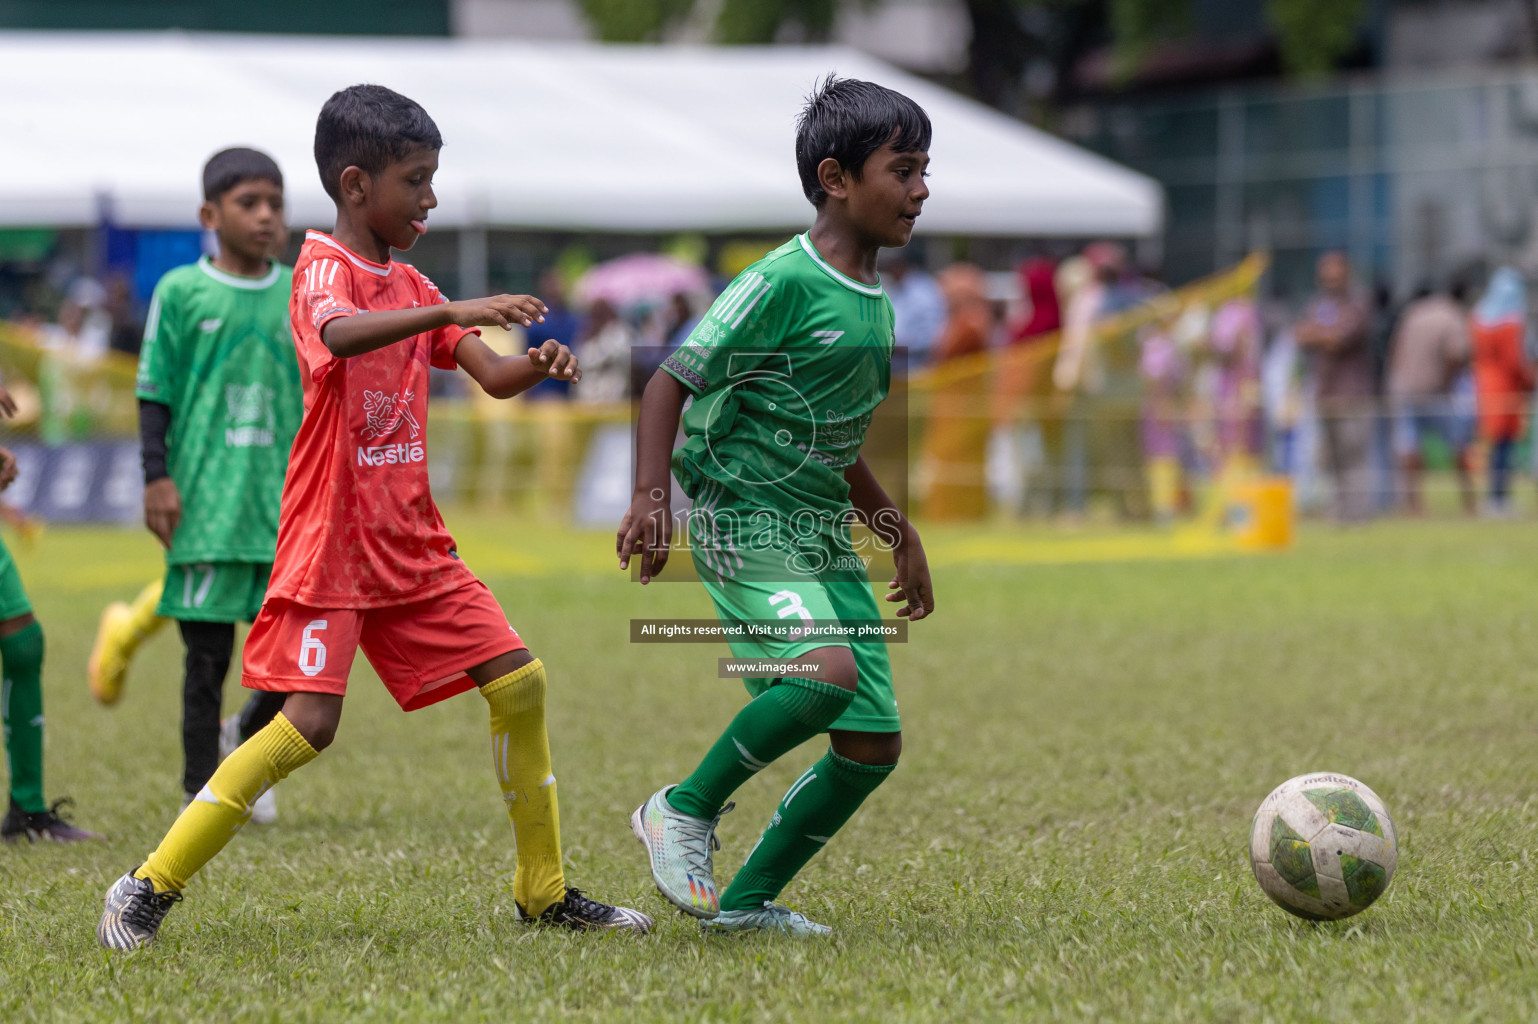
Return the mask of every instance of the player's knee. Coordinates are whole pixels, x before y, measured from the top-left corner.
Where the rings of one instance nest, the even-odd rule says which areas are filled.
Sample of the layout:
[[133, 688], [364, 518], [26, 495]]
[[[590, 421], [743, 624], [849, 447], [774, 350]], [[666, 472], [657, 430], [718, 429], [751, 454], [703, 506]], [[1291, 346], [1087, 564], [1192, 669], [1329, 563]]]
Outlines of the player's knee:
[[45, 646], [43, 631], [31, 612], [0, 622], [0, 641], [5, 641], [4, 650], [0, 654], [4, 659], [7, 676], [24, 675], [40, 670], [43, 662]]
[[283, 716], [314, 750], [322, 751], [333, 742], [340, 720], [341, 698], [327, 694], [291, 693], [283, 706]]
[[305, 720], [301, 722], [290, 722], [311, 747], [318, 752], [325, 749], [331, 745], [335, 738], [338, 723], [334, 721], [314, 720]]
[[517, 671], [531, 663], [534, 659], [533, 654], [525, 648], [505, 653], [479, 665], [467, 669], [466, 673], [476, 685], [482, 687]]
[[833, 751], [840, 756], [860, 764], [875, 765], [897, 765], [902, 751], [902, 732], [880, 733], [857, 732], [840, 730], [830, 733], [830, 741]]
[[311, 747], [318, 752], [329, 747], [335, 738], [336, 729], [335, 725], [317, 727], [305, 738]]
[[898, 732], [889, 734], [874, 734], [875, 741], [872, 751], [872, 760], [865, 762], [872, 764], [895, 765], [899, 762], [903, 747], [902, 734]]
[[33, 613], [27, 612], [20, 615], [0, 621], [0, 639], [4, 639], [19, 633], [33, 625], [37, 621]]

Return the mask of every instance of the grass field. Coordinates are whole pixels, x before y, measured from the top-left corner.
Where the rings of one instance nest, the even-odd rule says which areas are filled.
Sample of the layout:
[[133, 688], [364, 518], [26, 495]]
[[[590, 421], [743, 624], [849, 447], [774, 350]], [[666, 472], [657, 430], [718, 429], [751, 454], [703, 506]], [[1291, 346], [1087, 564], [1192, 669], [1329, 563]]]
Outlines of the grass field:
[[[901, 769], [786, 894], [786, 902], [837, 928], [833, 940], [806, 944], [769, 937], [705, 941], [653, 893], [626, 815], [655, 786], [681, 776], [743, 698], [735, 684], [715, 679], [715, 647], [628, 645], [629, 617], [710, 614], [698, 586], [630, 586], [604, 553], [612, 538], [556, 535], [449, 514], [464, 550], [552, 674], [550, 720], [571, 881], [656, 914], [660, 927], [645, 940], [529, 932], [512, 921], [511, 834], [485, 754], [486, 709], [473, 694], [410, 716], [399, 714], [360, 659], [337, 745], [281, 787], [281, 824], [246, 829], [191, 887], [149, 952], [107, 956], [92, 937], [103, 888], [151, 849], [173, 817], [179, 797], [179, 642], [169, 629], [147, 645], [118, 708], [96, 708], [84, 689], [84, 663], [100, 605], [129, 594], [158, 569], [157, 553], [141, 533], [55, 530], [18, 557], [48, 634], [49, 791], [76, 797], [80, 823], [110, 833], [107, 845], [0, 849], [0, 1020], [799, 1020], [1531, 1020], [1538, 1014], [1535, 766], [1538, 762], [1538, 641], [1533, 628], [1538, 532], [1523, 524], [1390, 524], [1354, 532], [1311, 530], [1284, 556], [1046, 566], [993, 561], [976, 533], [932, 533], [939, 612], [894, 653], [908, 744]], [[1268, 790], [1289, 776], [1321, 767], [1357, 775], [1382, 794], [1401, 829], [1399, 874], [1381, 903], [1351, 921], [1315, 926], [1284, 915], [1254, 885], [1243, 853], [1251, 813]], [[784, 788], [819, 752], [809, 745], [746, 786], [724, 824], [718, 874], [730, 877]]]

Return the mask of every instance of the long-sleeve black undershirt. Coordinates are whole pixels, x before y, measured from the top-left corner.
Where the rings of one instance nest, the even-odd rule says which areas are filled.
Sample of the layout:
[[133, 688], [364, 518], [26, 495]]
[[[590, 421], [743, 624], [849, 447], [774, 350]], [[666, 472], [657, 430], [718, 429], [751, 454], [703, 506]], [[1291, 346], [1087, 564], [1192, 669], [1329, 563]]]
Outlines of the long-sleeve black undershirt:
[[168, 476], [167, 461], [167, 436], [171, 422], [171, 410], [169, 405], [142, 399], [139, 402], [139, 422], [144, 478], [146, 485]]

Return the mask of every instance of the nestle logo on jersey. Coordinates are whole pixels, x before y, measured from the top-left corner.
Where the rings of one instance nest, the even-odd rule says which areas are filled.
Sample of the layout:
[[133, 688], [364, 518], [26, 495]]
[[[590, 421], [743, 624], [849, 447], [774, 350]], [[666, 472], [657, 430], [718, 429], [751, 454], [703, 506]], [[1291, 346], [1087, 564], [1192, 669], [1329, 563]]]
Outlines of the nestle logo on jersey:
[[242, 384], [231, 383], [225, 385], [225, 395], [230, 426], [225, 428], [225, 444], [230, 448], [272, 447], [275, 441], [274, 390], [262, 383]]
[[425, 446], [419, 442], [399, 443], [377, 446], [358, 446], [357, 451], [357, 463], [361, 466], [380, 466], [394, 464], [419, 463], [425, 460]]
[[256, 427], [225, 428], [225, 445], [230, 448], [243, 448], [258, 447], [269, 448], [274, 445], [274, 430]]
[[420, 426], [409, 406], [415, 396], [409, 389], [405, 393], [386, 396], [381, 392], [365, 390], [364, 395], [365, 426], [362, 433], [366, 439], [377, 439], [394, 433], [403, 427], [408, 428], [410, 438], [415, 439], [420, 431]]
[[363, 392], [364, 424], [362, 431], [364, 440], [380, 440], [405, 428], [408, 433], [408, 442], [369, 446], [360, 445], [357, 449], [358, 465], [378, 466], [396, 464], [418, 463], [425, 461], [425, 446], [417, 438], [420, 433], [420, 425], [409, 406], [416, 395], [411, 391], [388, 395], [378, 391]]

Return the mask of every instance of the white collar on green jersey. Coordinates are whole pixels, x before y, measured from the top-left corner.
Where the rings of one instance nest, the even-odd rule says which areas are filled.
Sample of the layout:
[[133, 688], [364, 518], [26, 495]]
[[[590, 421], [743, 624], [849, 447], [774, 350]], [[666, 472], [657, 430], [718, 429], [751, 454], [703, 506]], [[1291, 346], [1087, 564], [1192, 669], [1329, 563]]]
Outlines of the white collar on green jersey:
[[817, 266], [847, 288], [868, 296], [883, 296], [883, 289], [878, 277], [878, 283], [874, 286], [864, 284], [851, 278], [835, 269], [822, 258], [810, 241], [808, 232], [796, 236], [800, 245]]
[[250, 290], [261, 290], [270, 287], [277, 281], [281, 269], [278, 260], [271, 260], [269, 270], [263, 277], [253, 278], [230, 274], [214, 266], [207, 255], [200, 257], [197, 265], [203, 272], [216, 281], [236, 288]]

